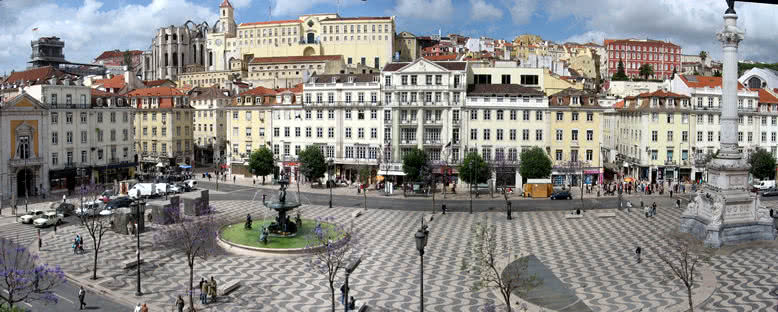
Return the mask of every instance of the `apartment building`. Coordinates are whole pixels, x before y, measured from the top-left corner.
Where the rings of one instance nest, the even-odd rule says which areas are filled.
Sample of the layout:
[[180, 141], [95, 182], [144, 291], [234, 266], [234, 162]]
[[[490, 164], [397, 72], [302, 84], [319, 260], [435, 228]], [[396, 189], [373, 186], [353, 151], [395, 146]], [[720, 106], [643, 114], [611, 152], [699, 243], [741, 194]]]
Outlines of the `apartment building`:
[[135, 144], [141, 155], [139, 160], [142, 172], [152, 172], [159, 163], [166, 167], [171, 166], [177, 166], [181, 164], [194, 165], [193, 123], [193, 118], [195, 111], [190, 105], [188, 96], [175, 88], [165, 87], [139, 89], [129, 92], [127, 96], [132, 106], [136, 108], [135, 129]]
[[223, 89], [217, 86], [212, 87], [196, 87], [188, 92], [190, 99], [190, 104], [194, 110], [193, 123], [192, 127], [193, 131], [194, 157], [195, 162], [199, 165], [212, 164], [226, 153], [226, 120], [225, 107], [231, 104], [232, 100], [231, 91]]
[[[548, 120], [547, 116], [549, 107], [548, 100], [543, 92], [533, 88], [526, 87], [516, 84], [473, 84], [468, 86], [466, 101], [461, 111], [461, 129], [455, 128], [454, 131], [462, 130], [461, 142], [462, 151], [462, 155], [467, 152], [477, 152], [489, 163], [498, 164], [504, 168], [509, 168], [513, 170], [503, 170], [498, 174], [508, 174], [513, 176], [500, 177], [504, 181], [514, 181], [517, 186], [522, 184], [522, 179], [518, 171], [519, 155], [523, 149], [536, 146], [546, 150], [547, 146]], [[457, 132], [456, 140], [461, 135]]]
[[225, 108], [226, 142], [227, 149], [224, 160], [230, 165], [230, 169], [233, 174], [242, 174], [247, 175], [251, 174], [246, 164], [250, 157], [251, 153], [263, 147], [272, 148], [270, 135], [271, 113], [271, 107], [277, 100], [277, 95], [285, 90], [270, 89], [262, 87], [256, 87], [243, 92], [234, 97], [230, 105]]

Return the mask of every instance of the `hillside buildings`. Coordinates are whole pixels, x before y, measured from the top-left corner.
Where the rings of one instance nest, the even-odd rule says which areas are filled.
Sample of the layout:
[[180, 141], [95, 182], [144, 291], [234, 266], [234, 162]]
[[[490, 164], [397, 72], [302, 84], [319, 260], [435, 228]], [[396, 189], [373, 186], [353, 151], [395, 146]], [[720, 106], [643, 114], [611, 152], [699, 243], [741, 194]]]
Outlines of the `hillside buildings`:
[[639, 67], [644, 64], [652, 65], [654, 73], [649, 79], [667, 79], [671, 78], [673, 71], [680, 72], [681, 66], [681, 47], [670, 42], [654, 40], [628, 39], [605, 39], [604, 44], [607, 50], [608, 58], [607, 65], [609, 78], [617, 72], [619, 60], [623, 63], [626, 74], [630, 77], [640, 77]]

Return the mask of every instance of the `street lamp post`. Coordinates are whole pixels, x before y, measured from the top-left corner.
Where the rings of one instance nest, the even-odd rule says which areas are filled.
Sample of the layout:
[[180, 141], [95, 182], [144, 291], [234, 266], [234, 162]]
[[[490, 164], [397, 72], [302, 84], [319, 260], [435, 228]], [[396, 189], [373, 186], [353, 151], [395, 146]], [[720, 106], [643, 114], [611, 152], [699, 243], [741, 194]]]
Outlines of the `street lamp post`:
[[140, 269], [141, 265], [140, 258], [141, 258], [140, 253], [140, 224], [142, 216], [140, 206], [145, 204], [141, 198], [136, 203], [136, 220], [137, 224], [136, 229], [136, 241], [137, 243], [136, 248], [137, 248], [136, 252], [137, 260], [136, 258], [137, 276], [137, 287], [135, 295], [138, 296], [142, 296], [143, 294], [141, 290], [141, 278]]
[[416, 244], [417, 250], [419, 251], [420, 259], [420, 312], [424, 312], [424, 302], [423, 279], [424, 274], [423, 269], [423, 262], [424, 250], [426, 246], [428, 239], [429, 233], [427, 225], [424, 225], [424, 221], [422, 218], [421, 226], [414, 236]]
[[[332, 198], [333, 194], [332, 193], [332, 189], [334, 185], [334, 181], [332, 178], [332, 172], [331, 168], [334, 166], [334, 162], [332, 158], [328, 161], [328, 179], [327, 183], [329, 188], [330, 197], [329, 198], [329, 208], [333, 208], [332, 202]], [[329, 181], [333, 181], [332, 183]]]
[[349, 285], [348, 283], [350, 275], [357, 268], [361, 262], [362, 258], [360, 256], [358, 259], [348, 265], [345, 269], [345, 273], [346, 273], [345, 277], [344, 288], [344, 302], [345, 312], [349, 312]]

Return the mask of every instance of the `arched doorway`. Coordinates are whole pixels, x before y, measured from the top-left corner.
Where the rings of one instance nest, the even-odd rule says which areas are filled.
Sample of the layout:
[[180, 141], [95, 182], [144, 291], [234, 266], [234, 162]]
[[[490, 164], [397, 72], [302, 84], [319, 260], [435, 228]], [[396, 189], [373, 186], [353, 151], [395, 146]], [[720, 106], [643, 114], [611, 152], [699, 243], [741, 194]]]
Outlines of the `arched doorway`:
[[307, 42], [308, 44], [312, 44], [315, 43], [315, 34], [311, 32], [307, 34]]
[[35, 195], [32, 192], [34, 184], [34, 173], [29, 169], [23, 169], [19, 171], [18, 170], [16, 179], [17, 183], [17, 198], [25, 198], [25, 196], [31, 196]]
[[311, 56], [316, 55], [315, 49], [314, 48], [309, 46], [304, 49], [303, 55], [306, 56]]

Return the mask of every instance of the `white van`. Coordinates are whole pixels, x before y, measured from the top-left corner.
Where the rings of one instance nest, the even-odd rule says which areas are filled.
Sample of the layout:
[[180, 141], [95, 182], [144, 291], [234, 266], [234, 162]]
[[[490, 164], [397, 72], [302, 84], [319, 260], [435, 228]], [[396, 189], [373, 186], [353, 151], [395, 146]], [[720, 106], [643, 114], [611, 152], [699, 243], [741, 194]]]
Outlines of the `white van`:
[[169, 191], [168, 184], [166, 183], [156, 183], [154, 184], [156, 192], [155, 195], [164, 195], [168, 193]]
[[132, 199], [137, 199], [143, 197], [150, 197], [155, 196], [159, 194], [156, 188], [156, 184], [152, 183], [138, 183], [133, 186], [128, 192], [129, 197]]
[[760, 190], [766, 190], [770, 188], [774, 188], [775, 186], [775, 180], [763, 180], [753, 185], [754, 188]]

